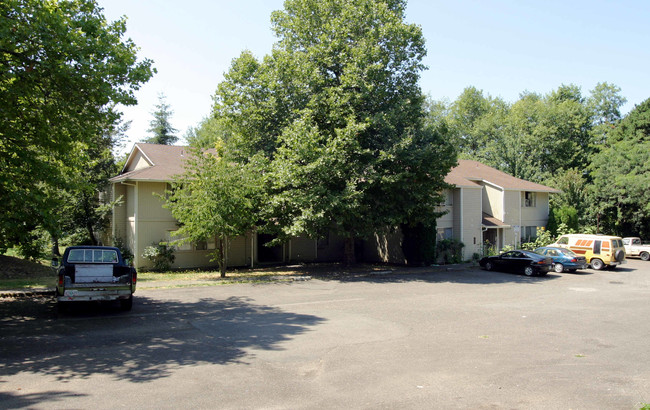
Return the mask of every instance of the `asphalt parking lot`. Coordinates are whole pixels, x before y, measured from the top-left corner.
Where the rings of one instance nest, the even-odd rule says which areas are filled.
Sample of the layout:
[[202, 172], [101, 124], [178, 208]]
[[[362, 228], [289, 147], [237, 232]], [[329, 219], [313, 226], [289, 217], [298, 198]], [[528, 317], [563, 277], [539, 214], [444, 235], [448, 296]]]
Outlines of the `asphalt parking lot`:
[[119, 312], [111, 306], [88, 306], [59, 316], [51, 298], [0, 300], [0, 408], [268, 408], [279, 409], [322, 408], [447, 408], [638, 409], [650, 400], [650, 262], [631, 260], [617, 271], [587, 271], [535, 277], [471, 269], [402, 275], [391, 274], [293, 282], [137, 290], [132, 312]]

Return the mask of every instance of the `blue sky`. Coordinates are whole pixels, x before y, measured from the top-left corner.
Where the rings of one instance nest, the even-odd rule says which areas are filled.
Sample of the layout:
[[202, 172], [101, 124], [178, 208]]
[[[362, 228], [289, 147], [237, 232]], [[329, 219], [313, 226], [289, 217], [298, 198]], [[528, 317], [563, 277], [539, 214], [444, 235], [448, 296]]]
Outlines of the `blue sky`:
[[[436, 99], [454, 100], [467, 86], [475, 86], [487, 94], [515, 102], [523, 90], [546, 94], [563, 84], [578, 84], [585, 96], [601, 81], [617, 85], [628, 102], [623, 108], [624, 114], [650, 96], [650, 0], [597, 1], [546, 0], [542, 1], [503, 0], [487, 1], [409, 0], [406, 22], [421, 25], [427, 44], [428, 54], [424, 62], [430, 68], [421, 75], [421, 89]], [[247, 48], [260, 58], [269, 53], [276, 40], [271, 31], [270, 13], [283, 7], [283, 0], [184, 0], [135, 1], [131, 0], [97, 0], [108, 20], [114, 20], [123, 15], [127, 16], [127, 34], [140, 48], [139, 56], [153, 59], [158, 73], [137, 92], [138, 106], [124, 108], [124, 119], [132, 121], [126, 150], [130, 150], [133, 143], [145, 138], [160, 93], [164, 93], [174, 113], [171, 120], [181, 137], [211, 111], [212, 95], [234, 58]]]

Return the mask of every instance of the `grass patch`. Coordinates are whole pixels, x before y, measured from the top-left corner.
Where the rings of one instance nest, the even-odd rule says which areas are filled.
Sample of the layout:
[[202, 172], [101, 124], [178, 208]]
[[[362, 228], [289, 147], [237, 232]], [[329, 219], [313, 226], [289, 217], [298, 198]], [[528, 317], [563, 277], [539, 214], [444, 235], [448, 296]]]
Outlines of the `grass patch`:
[[[290, 280], [289, 276], [304, 277], [317, 277], [325, 279], [334, 279], [359, 274], [366, 274], [379, 271], [383, 272], [387, 269], [386, 265], [363, 264], [349, 267], [334, 263], [287, 265], [267, 267], [235, 269], [228, 270], [225, 278], [221, 278], [220, 273], [216, 270], [182, 270], [163, 272], [142, 271], [138, 272], [138, 282], [150, 288], [201, 286], [211, 286], [238, 283], [251, 283], [272, 280], [276, 281]], [[35, 288], [53, 288], [56, 284], [56, 276], [53, 270], [43, 261], [39, 263], [32, 262], [0, 254], [0, 290], [27, 290]]]
[[261, 278], [274, 276], [297, 275], [304, 274], [295, 270], [250, 270], [246, 270], [238, 271], [239, 270], [228, 271], [225, 278], [221, 278], [219, 271], [204, 271], [200, 270], [184, 271], [156, 272], [138, 272], [138, 282], [155, 281], [180, 281], [203, 280], [217, 280], [221, 281], [236, 280], [246, 278]]
[[0, 279], [0, 290], [26, 290], [38, 288], [48, 288], [55, 287], [56, 277], [54, 276], [48, 276], [46, 277], [16, 278], [17, 279]]

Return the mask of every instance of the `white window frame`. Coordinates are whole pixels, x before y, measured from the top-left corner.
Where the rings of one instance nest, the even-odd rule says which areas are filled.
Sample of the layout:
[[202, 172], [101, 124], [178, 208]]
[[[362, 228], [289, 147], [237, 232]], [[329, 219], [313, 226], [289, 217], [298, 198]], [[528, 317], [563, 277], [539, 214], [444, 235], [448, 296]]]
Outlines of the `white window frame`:
[[536, 207], [536, 192], [529, 191], [525, 191], [524, 194], [524, 207]]

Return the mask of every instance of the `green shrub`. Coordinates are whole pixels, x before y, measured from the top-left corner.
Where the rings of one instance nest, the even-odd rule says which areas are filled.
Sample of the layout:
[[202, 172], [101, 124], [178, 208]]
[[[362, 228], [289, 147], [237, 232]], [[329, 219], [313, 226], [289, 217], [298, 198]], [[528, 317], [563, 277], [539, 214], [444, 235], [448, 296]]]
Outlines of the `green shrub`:
[[437, 242], [437, 250], [438, 260], [446, 264], [454, 263], [458, 263], [462, 262], [462, 250], [465, 245], [461, 242], [455, 239], [445, 239]]
[[27, 240], [22, 241], [20, 245], [16, 246], [15, 251], [24, 259], [28, 259], [34, 261], [41, 259], [49, 259], [50, 255], [50, 235], [44, 230], [39, 228], [32, 231], [27, 234]]
[[[126, 241], [120, 237], [113, 237], [113, 246], [119, 249], [121, 253], [124, 260], [127, 261], [127, 260], [131, 262], [133, 261], [134, 256], [131, 250], [126, 243]], [[145, 251], [146, 253], [146, 248]]]
[[498, 252], [495, 245], [493, 245], [490, 241], [486, 240], [483, 245], [482, 248], [482, 255], [485, 257], [498, 255]]
[[164, 242], [159, 242], [158, 244], [154, 243], [144, 249], [142, 256], [152, 262], [154, 272], [155, 271], [169, 271], [175, 260], [175, 256], [174, 253], [175, 249], [173, 246], [169, 246]]
[[[538, 234], [534, 241], [529, 242], [521, 244], [521, 248], [527, 250], [531, 251], [537, 248], [549, 245], [553, 243], [554, 239], [551, 234], [551, 232], [543, 227], [538, 229]], [[560, 224], [561, 227], [564, 224]]]
[[501, 249], [500, 253], [503, 253], [514, 250], [516, 248], [512, 245], [506, 245]]

